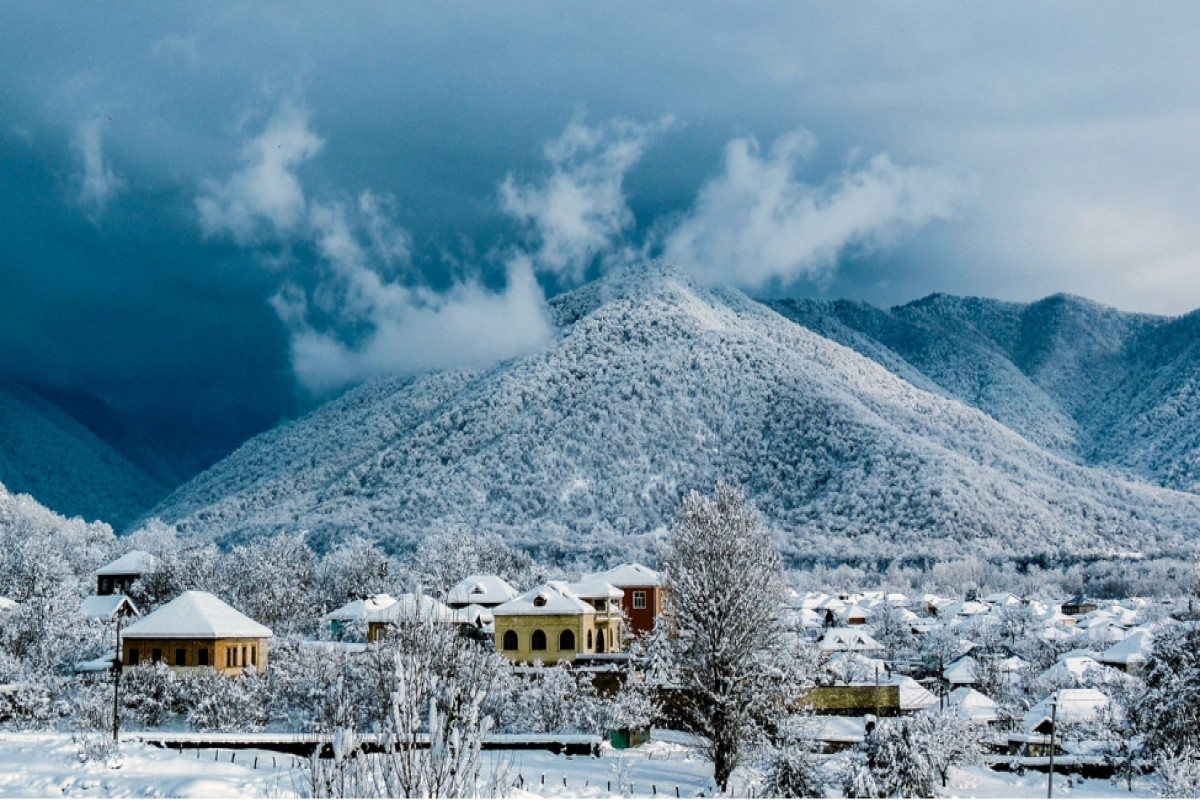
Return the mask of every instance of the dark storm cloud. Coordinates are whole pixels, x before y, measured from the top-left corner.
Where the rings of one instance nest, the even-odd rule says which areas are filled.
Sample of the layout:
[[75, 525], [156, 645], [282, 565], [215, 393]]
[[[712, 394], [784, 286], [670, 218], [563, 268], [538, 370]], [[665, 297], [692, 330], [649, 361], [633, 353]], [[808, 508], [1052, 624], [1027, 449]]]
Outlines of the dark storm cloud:
[[517, 345], [538, 340], [537, 283], [551, 291], [616, 260], [665, 251], [704, 274], [767, 292], [843, 294], [891, 304], [934, 290], [1024, 299], [1067, 290], [1131, 309], [1176, 312], [1200, 305], [1200, 205], [1195, 12], [1191, 6], [927, 5], [750, 5], [376, 4], [230, 3], [219, 5], [11, 5], [0, 28], [0, 212], [0, 339], [8, 375], [91, 388], [129, 411], [167, 418], [188, 404], [197, 437], [235, 438], [294, 410], [293, 376], [312, 388], [338, 386], [392, 366], [426, 368], [413, 354], [459, 349], [479, 331], [464, 322], [484, 307], [486, 326], [511, 328]]

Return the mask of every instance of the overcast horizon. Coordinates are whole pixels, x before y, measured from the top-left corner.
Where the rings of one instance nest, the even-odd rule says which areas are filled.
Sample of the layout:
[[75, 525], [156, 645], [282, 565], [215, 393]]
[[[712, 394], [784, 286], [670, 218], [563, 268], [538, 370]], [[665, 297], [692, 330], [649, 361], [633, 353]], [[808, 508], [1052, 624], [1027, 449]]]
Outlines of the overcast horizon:
[[0, 305], [1, 378], [94, 395], [181, 450], [224, 449], [331, 394], [376, 375], [490, 363], [535, 349], [549, 336], [544, 299], [626, 263], [662, 256], [701, 280], [733, 284], [753, 295], [846, 298], [889, 306], [938, 292], [1026, 302], [1064, 291], [1126, 310], [1175, 315], [1200, 307], [1200, 151], [1193, 5], [1049, 4], [842, 7], [792, 4], [567, 7], [553, 4], [441, 5], [226, 4], [157, 6], [6, 6], [0, 31], [3, 242]]

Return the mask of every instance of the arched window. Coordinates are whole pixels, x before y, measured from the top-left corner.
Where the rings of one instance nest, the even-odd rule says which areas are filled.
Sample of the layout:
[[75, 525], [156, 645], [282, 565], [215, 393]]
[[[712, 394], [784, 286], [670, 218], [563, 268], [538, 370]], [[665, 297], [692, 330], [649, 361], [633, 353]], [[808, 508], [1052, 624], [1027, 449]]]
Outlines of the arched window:
[[545, 651], [547, 648], [547, 639], [545, 633], [540, 630], [535, 630], [532, 635], [531, 640], [531, 649], [535, 651]]
[[589, 629], [587, 632], [587, 649], [590, 651], [593, 647], [593, 632]]
[[504, 633], [502, 645], [504, 650], [517, 650], [519, 646], [518, 634], [514, 630], [509, 630]]
[[574, 632], [568, 629], [561, 631], [559, 639], [559, 650], [574, 650], [576, 646], [576, 641]]
[[603, 631], [597, 631], [597, 640], [596, 653], [606, 653], [605, 644], [605, 639]]

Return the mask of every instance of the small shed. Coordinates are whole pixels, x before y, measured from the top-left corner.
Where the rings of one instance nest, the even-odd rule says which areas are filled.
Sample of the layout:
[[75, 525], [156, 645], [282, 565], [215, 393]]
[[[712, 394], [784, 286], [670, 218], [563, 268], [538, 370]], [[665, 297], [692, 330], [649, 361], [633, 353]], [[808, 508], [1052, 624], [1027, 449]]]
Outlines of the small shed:
[[97, 570], [97, 595], [127, 594], [135, 581], [154, 567], [155, 559], [150, 553], [140, 550], [133, 550]]

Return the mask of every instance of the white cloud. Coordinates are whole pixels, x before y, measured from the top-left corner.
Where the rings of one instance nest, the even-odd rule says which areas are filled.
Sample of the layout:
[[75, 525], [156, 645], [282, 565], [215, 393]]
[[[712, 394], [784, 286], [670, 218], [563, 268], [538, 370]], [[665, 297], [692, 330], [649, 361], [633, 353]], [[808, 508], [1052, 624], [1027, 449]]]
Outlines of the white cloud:
[[117, 175], [104, 159], [102, 138], [103, 124], [100, 120], [92, 120], [81, 125], [76, 132], [74, 146], [81, 160], [81, 172], [78, 179], [78, 202], [96, 215], [102, 214], [111, 199], [127, 188], [127, 182]]
[[551, 173], [536, 184], [519, 184], [510, 172], [499, 187], [503, 211], [530, 227], [533, 249], [531, 255], [534, 267], [539, 271], [550, 272], [578, 282], [596, 257], [618, 249], [621, 238], [635, 223], [627, 204], [623, 184], [626, 174], [640, 159], [653, 138], [671, 125], [671, 118], [665, 117], [654, 123], [644, 124], [622, 119], [613, 119], [601, 125], [591, 126], [578, 117], [568, 125], [559, 138], [546, 144], [543, 153], [551, 168]]
[[848, 247], [877, 247], [902, 228], [918, 227], [952, 215], [959, 188], [955, 180], [935, 170], [898, 166], [885, 154], [876, 155], [859, 168], [850, 168], [820, 184], [807, 184], [798, 175], [800, 165], [816, 148], [816, 138], [805, 130], [779, 137], [764, 156], [754, 138], [736, 138], [725, 146], [723, 171], [703, 185], [692, 208], [664, 239], [663, 256], [707, 280], [729, 282], [755, 289], [773, 281], [791, 282], [805, 277], [819, 282], [835, 272], [839, 257]]
[[411, 265], [411, 235], [395, 221], [395, 199], [366, 189], [354, 201], [309, 199], [294, 169], [317, 154], [324, 141], [309, 129], [307, 116], [288, 105], [242, 150], [246, 166], [223, 182], [207, 181], [195, 204], [206, 234], [227, 237], [241, 244], [259, 246], [265, 262], [284, 261], [265, 244], [268, 238], [306, 245], [318, 257], [306, 289], [303, 275], [287, 279], [270, 302], [289, 333], [292, 368], [298, 382], [313, 395], [321, 396], [382, 374], [401, 374], [465, 366], [481, 366], [527, 353], [544, 343], [551, 333], [543, 295], [528, 257], [514, 257], [507, 266], [505, 287], [490, 290], [475, 273], [460, 279], [445, 291], [434, 290]]
[[195, 201], [203, 231], [210, 236], [227, 235], [242, 244], [252, 243], [266, 235], [288, 235], [304, 222], [306, 213], [306, 197], [295, 169], [317, 155], [324, 145], [323, 140], [310, 130], [307, 113], [295, 104], [286, 103], [278, 109], [261, 134], [244, 144], [242, 155], [244, 166], [224, 181], [209, 180], [204, 182], [202, 194]]
[[370, 324], [370, 333], [352, 345], [332, 329], [319, 330], [310, 324], [305, 295], [291, 285], [273, 299], [273, 304], [291, 331], [290, 345], [293, 370], [300, 383], [311, 393], [320, 396], [382, 374], [411, 373], [454, 367], [482, 366], [535, 351], [547, 341], [552, 330], [545, 314], [545, 299], [527, 260], [517, 259], [509, 265], [506, 288], [493, 292], [474, 279], [457, 283], [443, 294], [426, 288], [411, 289], [380, 281], [370, 270], [349, 270], [345, 276], [346, 288], [354, 290], [359, 311]]

